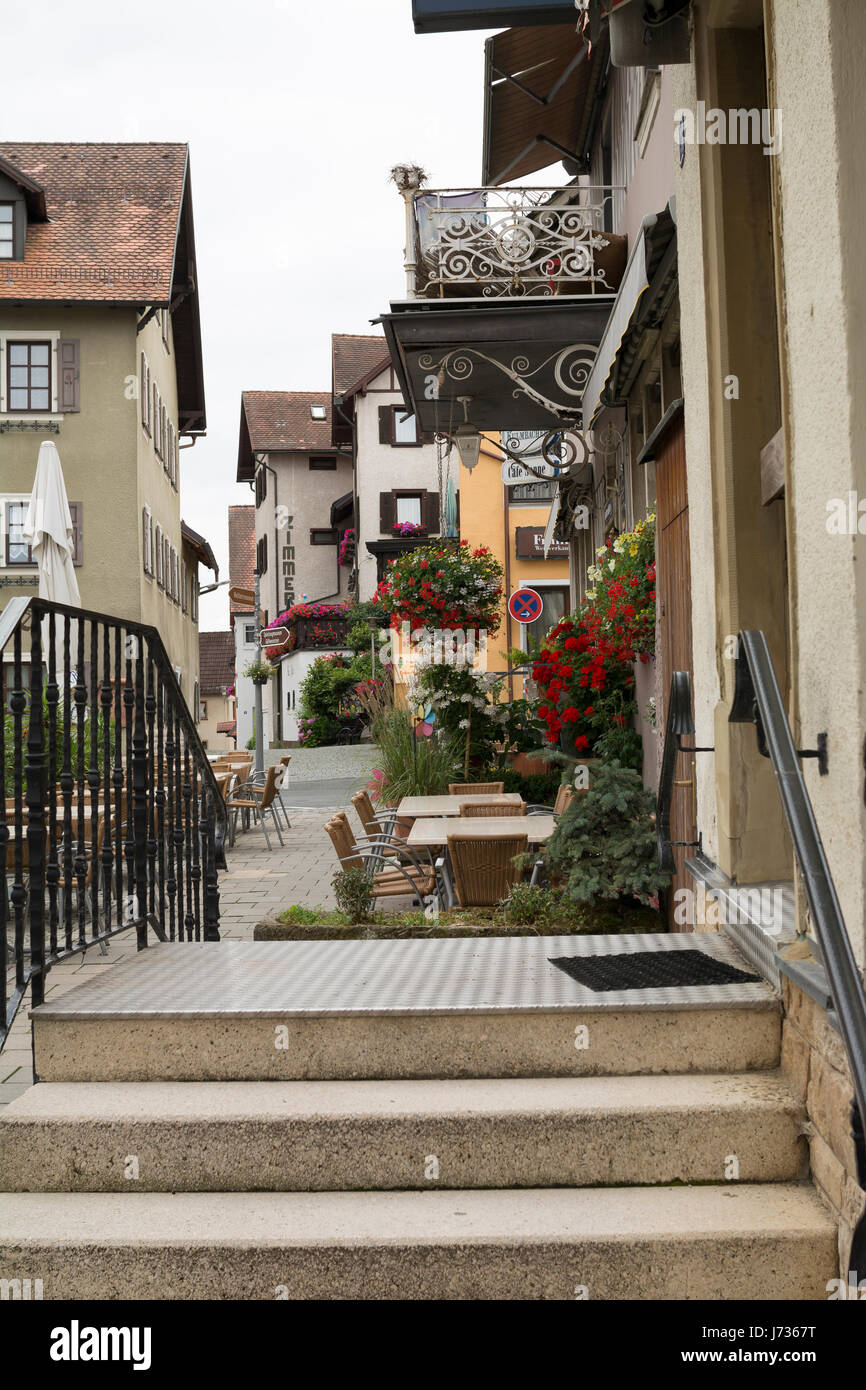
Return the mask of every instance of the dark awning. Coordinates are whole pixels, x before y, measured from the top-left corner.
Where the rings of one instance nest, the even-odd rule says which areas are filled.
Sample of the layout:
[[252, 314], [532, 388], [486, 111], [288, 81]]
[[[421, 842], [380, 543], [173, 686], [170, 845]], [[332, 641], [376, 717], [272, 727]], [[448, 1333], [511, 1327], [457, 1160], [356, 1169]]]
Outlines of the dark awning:
[[594, 114], [601, 99], [608, 62], [608, 33], [605, 25], [596, 43], [590, 44], [587, 28], [577, 33], [574, 23], [511, 29], [490, 38], [485, 42], [485, 82], [482, 185], [488, 186], [525, 176], [564, 158], [575, 163], [571, 173], [586, 170]]
[[574, 17], [574, 0], [411, 0], [415, 33], [430, 33], [497, 28], [515, 24], [525, 25], [564, 22]]
[[336, 526], [342, 521], [350, 519], [353, 513], [354, 503], [354, 499], [353, 492], [350, 491], [334, 501], [331, 505], [330, 512], [330, 526]]

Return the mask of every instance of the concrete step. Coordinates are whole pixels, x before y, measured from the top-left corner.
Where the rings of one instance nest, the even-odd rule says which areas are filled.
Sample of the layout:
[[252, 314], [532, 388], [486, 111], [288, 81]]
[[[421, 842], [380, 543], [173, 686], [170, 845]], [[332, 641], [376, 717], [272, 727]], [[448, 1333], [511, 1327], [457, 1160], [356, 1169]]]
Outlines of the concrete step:
[[0, 1206], [0, 1279], [41, 1279], [45, 1299], [496, 1299], [823, 1299], [836, 1270], [836, 1234], [832, 1219], [809, 1187], [785, 1184], [774, 1186], [500, 1190], [415, 1193], [9, 1194]]
[[550, 1078], [516, 1080], [88, 1083], [43, 1083], [9, 1105], [0, 1121], [0, 1190], [62, 1192], [348, 1191], [353, 1190], [535, 1187], [661, 1184], [673, 1182], [778, 1181], [805, 1174], [805, 1142], [798, 1138], [800, 1109], [779, 1074]]
[[780, 1026], [778, 999], [763, 981], [708, 987], [592, 993], [549, 962], [551, 957], [642, 950], [698, 949], [744, 966], [722, 937], [687, 934], [625, 936], [313, 942], [239, 942], [160, 944], [33, 1010], [37, 1074], [44, 1081], [386, 1079], [597, 1075], [764, 1070], [778, 1065]]

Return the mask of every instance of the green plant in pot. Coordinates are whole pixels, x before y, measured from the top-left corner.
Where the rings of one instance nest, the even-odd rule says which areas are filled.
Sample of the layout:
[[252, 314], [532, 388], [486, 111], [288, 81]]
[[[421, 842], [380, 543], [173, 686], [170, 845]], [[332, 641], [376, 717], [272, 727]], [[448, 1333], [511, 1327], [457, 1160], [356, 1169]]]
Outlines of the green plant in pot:
[[260, 657], [256, 657], [243, 669], [243, 675], [248, 678], [256, 685], [266, 685], [274, 673], [274, 668], [265, 660]]

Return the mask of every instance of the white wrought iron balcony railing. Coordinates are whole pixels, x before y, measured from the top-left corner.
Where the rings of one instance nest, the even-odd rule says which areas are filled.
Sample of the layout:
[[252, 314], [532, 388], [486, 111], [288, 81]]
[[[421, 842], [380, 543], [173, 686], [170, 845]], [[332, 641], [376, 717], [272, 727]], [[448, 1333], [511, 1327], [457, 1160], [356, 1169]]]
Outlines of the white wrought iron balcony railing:
[[555, 188], [523, 187], [494, 187], [472, 190], [403, 188], [407, 214], [406, 286], [410, 298], [506, 297], [615, 294], [627, 260], [626, 238], [604, 230], [613, 198], [620, 190], [610, 186], [573, 185]]

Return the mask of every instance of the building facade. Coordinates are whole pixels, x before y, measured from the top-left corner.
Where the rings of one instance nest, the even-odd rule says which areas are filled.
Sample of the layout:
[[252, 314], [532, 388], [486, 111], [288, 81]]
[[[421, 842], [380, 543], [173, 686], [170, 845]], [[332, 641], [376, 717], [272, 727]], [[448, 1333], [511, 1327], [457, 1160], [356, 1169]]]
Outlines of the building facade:
[[191, 702], [198, 673], [197, 605], [200, 547], [184, 542], [179, 493], [181, 455], [206, 429], [188, 148], [181, 144], [117, 145], [3, 144], [0, 148], [0, 229], [0, 302], [0, 595], [37, 586], [35, 567], [20, 534], [41, 440], [52, 439], [59, 451], [75, 526], [75, 563], [83, 606], [156, 626]]

